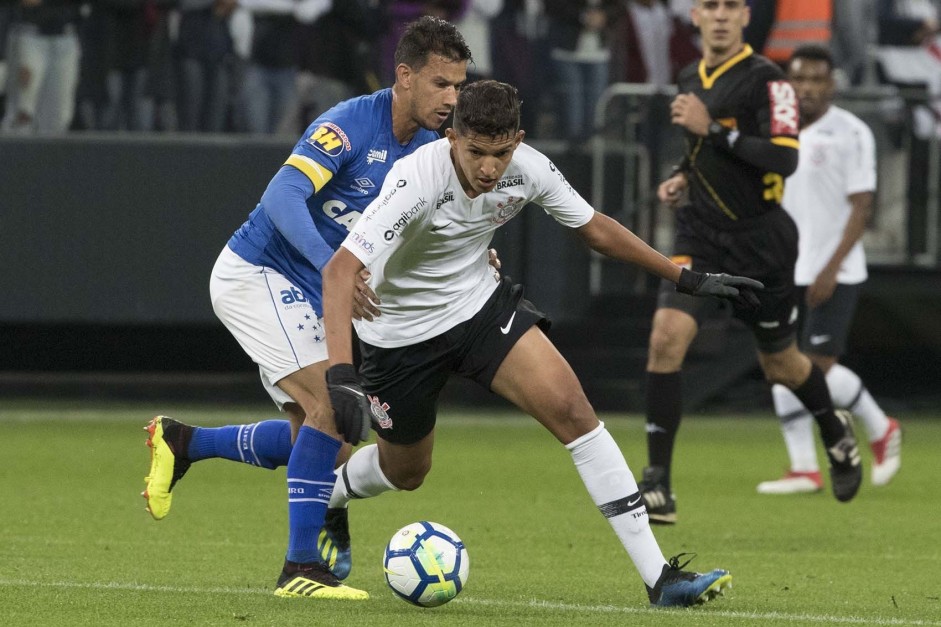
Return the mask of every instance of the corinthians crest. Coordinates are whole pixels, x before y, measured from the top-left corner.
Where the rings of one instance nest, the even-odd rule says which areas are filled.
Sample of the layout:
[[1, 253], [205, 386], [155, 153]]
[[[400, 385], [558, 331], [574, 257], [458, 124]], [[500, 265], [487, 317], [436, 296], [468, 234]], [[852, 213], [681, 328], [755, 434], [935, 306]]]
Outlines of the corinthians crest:
[[521, 197], [509, 196], [506, 201], [497, 203], [497, 211], [491, 219], [491, 223], [502, 225], [511, 219], [521, 211], [526, 201]]
[[393, 424], [392, 419], [388, 416], [387, 411], [390, 407], [387, 403], [382, 402], [375, 396], [367, 396], [370, 403], [371, 412], [377, 421], [379, 426], [384, 429], [391, 429]]

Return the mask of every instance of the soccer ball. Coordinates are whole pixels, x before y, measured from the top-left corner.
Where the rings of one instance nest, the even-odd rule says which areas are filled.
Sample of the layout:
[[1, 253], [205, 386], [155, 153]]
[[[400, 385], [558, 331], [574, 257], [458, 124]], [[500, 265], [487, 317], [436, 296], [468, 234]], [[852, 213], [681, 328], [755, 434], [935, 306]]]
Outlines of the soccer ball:
[[436, 607], [444, 604], [456, 597], [466, 584], [469, 570], [469, 557], [463, 542], [451, 529], [435, 522], [419, 521], [408, 525], [396, 532], [387, 545], [384, 556], [384, 569], [386, 581], [397, 597], [422, 607]]

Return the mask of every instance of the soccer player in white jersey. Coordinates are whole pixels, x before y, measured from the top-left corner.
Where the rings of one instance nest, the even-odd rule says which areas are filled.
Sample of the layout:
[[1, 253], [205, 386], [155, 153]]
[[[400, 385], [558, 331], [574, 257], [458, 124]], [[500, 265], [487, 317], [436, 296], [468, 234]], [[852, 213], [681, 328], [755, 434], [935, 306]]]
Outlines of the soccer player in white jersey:
[[[849, 112], [831, 104], [834, 95], [833, 64], [829, 51], [816, 45], [796, 49], [788, 65], [788, 77], [799, 97], [801, 118], [799, 167], [786, 181], [783, 205], [793, 218], [799, 229], [799, 249], [794, 280], [802, 295], [801, 348], [824, 373], [835, 406], [851, 411], [864, 425], [873, 454], [871, 482], [878, 487], [887, 484], [900, 468], [901, 433], [898, 421], [885, 415], [858, 375], [837, 361], [843, 352], [862, 284], [867, 278], [866, 262], [861, 239], [871, 212], [877, 182], [875, 144], [871, 130], [861, 120]], [[759, 483], [757, 491], [764, 494], [785, 494], [820, 491], [823, 486], [816, 455], [812, 417], [789, 389], [776, 384], [771, 391], [790, 459], [790, 468], [781, 479]]]
[[438, 138], [436, 131], [451, 114], [472, 53], [454, 25], [435, 17], [421, 17], [406, 28], [395, 51], [396, 75], [395, 86], [339, 103], [312, 123], [270, 183], [249, 218], [228, 241], [213, 269], [209, 287], [214, 311], [258, 367], [266, 390], [290, 421], [274, 420], [215, 428], [192, 427], [160, 415], [148, 425], [152, 458], [144, 495], [152, 515], [158, 520], [169, 513], [172, 489], [194, 461], [219, 457], [270, 468], [286, 464], [289, 531], [285, 561], [274, 592], [277, 596], [359, 600], [369, 598], [366, 592], [339, 583], [350, 570], [348, 529], [345, 509], [328, 519], [327, 505], [336, 479], [334, 472], [342, 442], [336, 428], [324, 379], [327, 363], [321, 304], [321, 270], [380, 187], [390, 167], [399, 158]]
[[[352, 440], [364, 439], [373, 420], [379, 443], [359, 448], [341, 469], [330, 506], [355, 498], [371, 497], [390, 490], [414, 490], [421, 485], [431, 465], [438, 394], [451, 374], [461, 375], [506, 398], [539, 421], [567, 448], [594, 503], [609, 521], [643, 579], [652, 605], [691, 605], [712, 598], [731, 582], [731, 574], [719, 568], [703, 575], [685, 571], [676, 557], [667, 563], [651, 531], [644, 503], [622, 453], [593, 411], [572, 369], [544, 334], [549, 320], [523, 297], [523, 287], [496, 277], [488, 264], [487, 249], [495, 230], [535, 203], [562, 225], [572, 229], [594, 250], [645, 269], [676, 283], [679, 290], [696, 295], [716, 295], [758, 302], [753, 291], [763, 284], [744, 277], [695, 273], [675, 265], [614, 220], [591, 209], [546, 156], [522, 142], [519, 99], [513, 86], [490, 80], [471, 83], [462, 90], [447, 137], [427, 145], [394, 164], [381, 191], [324, 270], [324, 310], [329, 358], [328, 387], [339, 431]], [[382, 315], [370, 322], [356, 321], [362, 356], [359, 377], [352, 363], [351, 301], [357, 276], [365, 266], [372, 275], [370, 283], [381, 301]]]

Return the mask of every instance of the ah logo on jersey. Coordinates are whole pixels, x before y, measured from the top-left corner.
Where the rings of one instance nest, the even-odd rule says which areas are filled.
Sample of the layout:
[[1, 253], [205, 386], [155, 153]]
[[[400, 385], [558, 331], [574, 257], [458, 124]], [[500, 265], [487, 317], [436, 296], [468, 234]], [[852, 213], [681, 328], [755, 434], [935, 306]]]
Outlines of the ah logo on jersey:
[[313, 147], [327, 155], [333, 157], [339, 156], [343, 150], [350, 151], [351, 145], [347, 136], [341, 128], [334, 124], [325, 122], [316, 129], [306, 141]]
[[769, 81], [768, 87], [771, 115], [771, 126], [770, 133], [772, 137], [784, 135], [797, 136], [799, 131], [798, 100], [793, 87], [788, 81]]

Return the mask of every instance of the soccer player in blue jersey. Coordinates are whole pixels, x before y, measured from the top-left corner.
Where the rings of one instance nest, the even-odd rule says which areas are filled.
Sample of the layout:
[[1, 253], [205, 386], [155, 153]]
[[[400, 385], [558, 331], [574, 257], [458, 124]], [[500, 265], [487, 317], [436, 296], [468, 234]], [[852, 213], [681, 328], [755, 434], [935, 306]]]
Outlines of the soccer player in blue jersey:
[[[278, 596], [362, 600], [369, 594], [340, 583], [350, 569], [346, 509], [326, 513], [335, 480], [334, 470], [341, 447], [326, 386], [327, 354], [322, 320], [321, 271], [369, 203], [375, 198], [389, 169], [397, 159], [438, 138], [437, 132], [453, 110], [472, 55], [458, 29], [444, 20], [427, 16], [409, 24], [395, 51], [396, 75], [394, 87], [339, 103], [312, 123], [268, 186], [248, 220], [233, 234], [214, 266], [209, 286], [214, 312], [258, 365], [264, 387], [289, 420], [272, 420], [213, 429], [192, 427], [160, 415], [148, 425], [151, 464], [144, 494], [149, 512], [158, 521], [169, 513], [172, 489], [193, 462], [217, 456], [272, 469], [286, 463], [290, 530], [285, 562], [274, 593]], [[356, 298], [363, 315], [370, 317], [370, 293], [363, 282]]]

